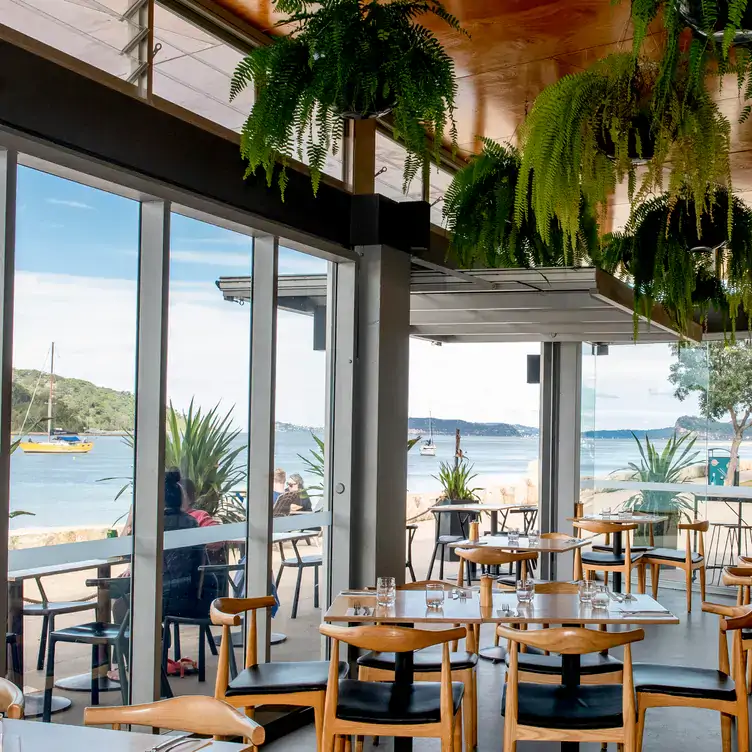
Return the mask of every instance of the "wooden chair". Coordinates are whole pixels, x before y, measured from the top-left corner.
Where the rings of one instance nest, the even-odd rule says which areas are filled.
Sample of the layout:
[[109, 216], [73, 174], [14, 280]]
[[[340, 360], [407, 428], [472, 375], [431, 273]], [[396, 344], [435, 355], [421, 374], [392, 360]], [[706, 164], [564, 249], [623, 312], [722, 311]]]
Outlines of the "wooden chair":
[[[581, 580], [583, 576], [582, 571], [582, 567], [580, 557], [580, 550], [576, 549], [574, 552], [573, 579], [575, 581]], [[573, 537], [570, 533], [554, 532], [547, 532], [540, 535], [540, 539], [555, 540], [569, 540]]]
[[723, 571], [722, 580], [722, 584], [728, 587], [735, 587], [738, 589], [737, 596], [737, 605], [746, 605], [750, 603], [750, 590], [752, 587], [752, 567], [738, 566], [740, 567], [725, 567]]
[[[323, 752], [334, 752], [336, 737], [345, 737], [345, 751], [349, 752], [351, 735], [441, 739], [441, 752], [462, 752], [462, 708], [464, 688], [460, 682], [452, 683], [449, 643], [466, 637], [466, 630], [462, 627], [436, 631], [423, 630], [383, 625], [347, 627], [324, 624], [320, 626], [320, 633], [333, 639], [323, 734]], [[376, 682], [342, 679], [338, 671], [340, 642], [369, 651], [398, 653], [416, 651], [436, 645], [442, 646], [440, 683], [421, 682], [413, 686], [408, 694], [396, 683]]]
[[20, 720], [24, 718], [24, 698], [23, 691], [10, 681], [4, 678], [0, 678], [0, 711], [7, 718]]
[[[624, 752], [635, 752], [635, 702], [632, 677], [631, 644], [644, 638], [643, 629], [611, 633], [576, 627], [570, 627], [525, 631], [499, 625], [496, 631], [512, 644], [508, 680], [504, 689], [501, 712], [504, 716], [504, 752], [515, 752], [519, 740], [587, 742], [615, 742], [623, 746]], [[593, 685], [569, 684], [565, 675], [558, 684], [523, 683], [519, 677], [520, 644], [548, 651], [558, 651], [569, 661], [571, 656], [601, 652], [624, 645], [623, 684]]]
[[[731, 730], [732, 716], [737, 718], [737, 752], [750, 752], [749, 739], [749, 722], [746, 690], [742, 691], [744, 673], [742, 639], [742, 630], [752, 627], [752, 606], [723, 606], [711, 603], [703, 603], [702, 611], [720, 615], [719, 654], [719, 670], [679, 666], [644, 664], [634, 664], [634, 683], [637, 694], [638, 730], [638, 752], [641, 748], [647, 709], [655, 707], [691, 707], [718, 711], [721, 715], [721, 747], [724, 752], [731, 752]], [[730, 631], [734, 633], [730, 662], [727, 635]], [[742, 684], [738, 686], [733, 677], [741, 680]]]
[[[253, 598], [219, 598], [212, 603], [210, 613], [213, 624], [222, 626], [222, 638], [220, 647], [215, 690], [215, 699], [227, 701], [232, 707], [245, 708], [247, 715], [251, 716], [256, 706], [270, 704], [313, 708], [316, 728], [317, 748], [320, 752], [324, 714], [324, 703], [329, 672], [329, 663], [325, 661], [283, 662], [259, 663], [257, 648], [257, 610], [274, 607], [275, 601], [271, 595]], [[249, 613], [246, 622], [248, 629], [246, 648], [245, 669], [230, 681], [229, 671], [232, 640], [230, 628], [240, 626], [243, 613]], [[347, 663], [339, 663], [339, 676], [346, 676], [348, 668]]]
[[[637, 528], [637, 524], [625, 525], [612, 522], [596, 520], [575, 520], [572, 524], [579, 531], [584, 530], [591, 533], [600, 534], [626, 533], [623, 538], [625, 544], [622, 554], [618, 556], [612, 552], [604, 551], [592, 551], [583, 553], [578, 549], [575, 554], [575, 558], [579, 560], [582, 570], [589, 579], [589, 573], [603, 571], [607, 581], [608, 573], [621, 572], [624, 578], [624, 588], [627, 593], [631, 592], [631, 571], [644, 554], [632, 552], [629, 532]], [[644, 592], [644, 583], [640, 582], [639, 592]]]
[[188, 695], [151, 703], [128, 706], [103, 707], [101, 706], [84, 708], [84, 726], [107, 725], [118, 731], [124, 725], [137, 725], [212, 736], [218, 739], [225, 737], [240, 737], [255, 747], [263, 743], [265, 736], [264, 728], [225, 702], [201, 695]]
[[[464, 571], [465, 563], [483, 566], [501, 566], [509, 564], [520, 565], [521, 571], [521, 579], [527, 579], [527, 562], [536, 561], [538, 556], [537, 552], [513, 552], [490, 548], [456, 548], [455, 552], [460, 559], [459, 563], [457, 585], [464, 586]], [[470, 575], [468, 571], [468, 583], [470, 580]]]
[[[478, 661], [475, 633], [468, 625], [465, 651], [458, 651], [454, 642], [450, 654], [451, 681], [462, 682], [464, 688], [464, 733], [466, 750], [471, 750], [477, 746], [477, 681], [476, 668]], [[358, 681], [386, 681], [393, 682], [396, 662], [395, 654], [370, 651], [358, 658]], [[442, 653], [434, 647], [414, 652], [414, 681], [435, 682], [442, 669]], [[419, 581], [398, 586], [397, 590], [425, 590], [427, 584], [442, 585], [447, 592], [456, 589], [454, 585], [441, 581]], [[356, 751], [360, 752], [360, 739]]]
[[[528, 651], [520, 651], [518, 658], [519, 681], [524, 682], [552, 684], [561, 684], [563, 660], [560, 654], [551, 654], [548, 650], [541, 653]], [[581, 684], [621, 684], [623, 680], [623, 665], [621, 661], [604, 652], [583, 655], [581, 661]], [[579, 595], [578, 583], [562, 582], [535, 583], [535, 594], [554, 594]], [[509, 650], [504, 661], [508, 668], [512, 657]], [[543, 628], [547, 629], [549, 625], [544, 623]]]
[[[706, 595], [706, 567], [704, 535], [709, 529], [709, 521], [696, 521], [691, 523], [680, 523], [677, 529], [686, 531], [686, 545], [685, 550], [662, 548], [656, 548], [645, 553], [639, 563], [641, 574], [641, 581], [644, 582], [646, 567], [650, 565], [653, 597], [657, 600], [660, 570], [660, 566], [671, 566], [685, 570], [686, 586], [687, 611], [691, 613], [692, 601], [692, 575], [694, 571], [699, 570], [701, 597], [704, 603]], [[692, 548], [692, 532], [697, 532], [697, 549]]]

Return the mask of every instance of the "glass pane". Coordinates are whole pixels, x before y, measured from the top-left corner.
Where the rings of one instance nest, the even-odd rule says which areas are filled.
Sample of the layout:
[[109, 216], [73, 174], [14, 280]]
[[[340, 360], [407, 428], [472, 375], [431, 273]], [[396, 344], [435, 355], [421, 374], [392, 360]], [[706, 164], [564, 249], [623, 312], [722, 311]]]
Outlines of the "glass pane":
[[216, 282], [222, 277], [249, 277], [252, 267], [252, 238], [173, 213], [171, 224], [169, 331], [168, 347], [165, 506], [165, 549], [163, 567], [163, 604], [166, 668], [173, 694], [213, 694], [217, 666], [208, 619], [210, 602], [219, 595], [235, 594], [235, 583], [243, 590], [240, 569], [246, 533], [251, 306], [225, 300]]
[[155, 45], [160, 45], [154, 59], [153, 93], [205, 118], [235, 131], [240, 131], [253, 102], [253, 91], [252, 86], [230, 103], [230, 81], [236, 67], [244, 55], [219, 39], [158, 4], [155, 8]]
[[[324, 471], [323, 464], [327, 398], [326, 359], [327, 337], [327, 261], [281, 247], [279, 263], [276, 382], [275, 387], [275, 415], [274, 538], [273, 562], [279, 606], [272, 623], [272, 632], [287, 635], [287, 640], [273, 649], [274, 660], [317, 659], [320, 653], [318, 626], [321, 622], [323, 529], [320, 520], [307, 524], [306, 519], [315, 513], [328, 509], [323, 490]], [[306, 275], [304, 285], [299, 275]]]
[[596, 370], [597, 362], [595, 346], [589, 343], [583, 343], [582, 348], [581, 430], [580, 451], [580, 486], [581, 490], [580, 503], [587, 504], [593, 493], [593, 481], [595, 474], [595, 433], [596, 407]]
[[[527, 355], [540, 353], [539, 343], [479, 344], [443, 344], [440, 348], [424, 340], [412, 339], [410, 343], [410, 386], [408, 452], [407, 524], [416, 526], [406, 533], [414, 538], [408, 550], [417, 579], [428, 578], [437, 530], [430, 508], [453, 497], [439, 479], [441, 469], [453, 474], [455, 465], [465, 465], [471, 477], [465, 484], [466, 493], [451, 501], [474, 500], [497, 506], [498, 529], [524, 529], [537, 528], [540, 386], [527, 383]], [[455, 513], [441, 514], [440, 534], [467, 535], [464, 518]], [[456, 557], [446, 549], [446, 565], [441, 565], [438, 556], [430, 574], [450, 580], [456, 576]], [[493, 529], [491, 515], [483, 515], [480, 526], [481, 533]], [[461, 459], [456, 456], [456, 430], [460, 432]]]
[[431, 205], [431, 222], [444, 227], [443, 209], [444, 205], [444, 196], [453, 179], [453, 174], [432, 164], [430, 170], [429, 201]]
[[80, 2], [71, 2], [67, 0], [0, 0], [0, 18], [3, 23], [46, 44], [122, 79], [127, 79], [138, 66], [137, 53], [123, 53], [129, 42], [135, 38], [143, 27], [138, 24], [138, 14], [125, 19], [124, 14], [131, 4], [128, 0], [84, 0]]
[[422, 179], [420, 171], [410, 185], [407, 194], [403, 193], [403, 175], [406, 152], [403, 146], [377, 131], [375, 152], [376, 162], [376, 192], [388, 197], [396, 201], [422, 200]]
[[[16, 445], [11, 464], [10, 570], [12, 611], [10, 628], [23, 639], [24, 685], [40, 692], [44, 687], [42, 634], [45, 613], [54, 616], [54, 628], [60, 629], [99, 620], [114, 623], [112, 664], [100, 653], [101, 672], [116, 677], [118, 651], [127, 662], [128, 648], [125, 632], [129, 623], [129, 579], [87, 584], [87, 580], [125, 574], [132, 547], [129, 539], [116, 540], [124, 534], [132, 497], [135, 370], [139, 239], [139, 203], [24, 167], [18, 169], [17, 238], [15, 285], [13, 401], [12, 426]], [[89, 703], [89, 695], [65, 690], [73, 686], [90, 687], [91, 646], [74, 640], [55, 644], [54, 679], [62, 684], [55, 705], [69, 708], [52, 716], [63, 723], [82, 723], [82, 708]], [[118, 690], [102, 694], [102, 703], [117, 704], [124, 700]]]

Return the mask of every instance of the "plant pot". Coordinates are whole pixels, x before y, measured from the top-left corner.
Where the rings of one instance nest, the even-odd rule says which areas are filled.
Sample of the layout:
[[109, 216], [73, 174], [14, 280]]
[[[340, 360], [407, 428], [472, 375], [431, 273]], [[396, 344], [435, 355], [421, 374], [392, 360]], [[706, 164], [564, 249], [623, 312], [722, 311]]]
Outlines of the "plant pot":
[[[628, 155], [634, 164], [641, 164], [651, 159], [655, 151], [655, 140], [651, 131], [651, 121], [648, 113], [640, 113], [632, 120], [628, 140]], [[612, 159], [616, 159], [616, 146], [609, 132], [599, 131], [596, 137], [598, 147], [601, 152]], [[642, 154], [638, 154], [636, 133], [639, 133]]]
[[396, 103], [393, 93], [386, 97], [380, 91], [375, 100], [369, 108], [362, 108], [358, 106], [356, 94], [346, 91], [341, 100], [339, 115], [344, 119], [357, 120], [362, 120], [373, 119], [384, 116], [392, 111]]
[[[451, 512], [440, 515], [439, 530], [439, 535], [467, 536], [470, 532], [466, 522], [464, 532], [461, 523], [461, 512]], [[444, 504], [460, 505], [476, 503], [474, 500], [462, 499], [453, 500], [445, 499], [439, 503]], [[459, 561], [459, 557], [455, 554], [453, 549], [446, 547], [444, 551], [444, 561]]]
[[[705, 38], [709, 36], [719, 45], [723, 44], [724, 30], [728, 22], [728, 0], [717, 0], [717, 19], [710, 34], [708, 34], [703, 16], [701, 0], [678, 0], [678, 11], [680, 16], [696, 35]], [[741, 28], [733, 37], [732, 43], [736, 45], [748, 45], [752, 43], [752, 3], [750, 1], [742, 17]]]

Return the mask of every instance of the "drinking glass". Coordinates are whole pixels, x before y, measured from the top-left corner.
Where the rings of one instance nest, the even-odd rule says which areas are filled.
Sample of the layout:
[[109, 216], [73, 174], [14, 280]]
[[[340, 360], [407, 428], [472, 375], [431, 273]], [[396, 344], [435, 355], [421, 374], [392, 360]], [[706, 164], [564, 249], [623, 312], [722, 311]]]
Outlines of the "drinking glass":
[[627, 509], [623, 509], [618, 512], [618, 517], [624, 519], [628, 519], [631, 515], [631, 511]]
[[529, 531], [528, 537], [529, 545], [532, 546], [537, 546], [540, 540], [539, 531], [536, 529]]
[[594, 592], [594, 582], [587, 580], [583, 580], [578, 583], [579, 591], [579, 599], [581, 604], [591, 604]]
[[443, 586], [435, 583], [430, 583], [426, 585], [426, 604], [428, 608], [439, 609], [443, 607], [445, 596], [445, 591]]
[[518, 602], [521, 604], [526, 604], [532, 601], [534, 594], [534, 580], [529, 578], [525, 580], [518, 580], [516, 584], [516, 591]]
[[508, 533], [508, 541], [509, 545], [519, 545], [519, 529], [510, 529]]
[[377, 580], [377, 606], [391, 606], [395, 603], [396, 597], [396, 582], [394, 577], [379, 577]]
[[604, 507], [601, 512], [601, 516], [606, 517], [610, 517], [612, 512], [611, 507]]
[[591, 602], [594, 609], [607, 609], [609, 604], [610, 599], [607, 591], [605, 585], [595, 585], [593, 593], [592, 592]]

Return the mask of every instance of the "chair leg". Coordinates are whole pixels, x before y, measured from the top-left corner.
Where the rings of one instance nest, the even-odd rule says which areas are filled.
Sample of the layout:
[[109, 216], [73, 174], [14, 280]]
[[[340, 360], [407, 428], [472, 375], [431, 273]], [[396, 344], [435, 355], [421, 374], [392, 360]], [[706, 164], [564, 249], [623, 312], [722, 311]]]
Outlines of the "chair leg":
[[721, 730], [722, 752], [731, 752], [732, 748], [731, 737], [732, 739], [732, 716], [721, 712]]
[[638, 567], [638, 591], [640, 594], [644, 594], [646, 589], [646, 565], [642, 565]]
[[99, 645], [92, 645], [91, 672], [91, 703], [95, 706], [99, 705]]
[[636, 736], [636, 752], [641, 752], [643, 743], [644, 730], [646, 714], [646, 708], [640, 706], [638, 700]]
[[429, 569], [426, 578], [429, 581], [432, 577], [432, 573], [437, 553], [439, 545], [438, 540], [435, 544], [430, 562]]
[[745, 651], [746, 677], [747, 693], [752, 695], [752, 656], [749, 651]]
[[364, 738], [364, 736], [358, 735], [356, 738], [355, 748], [355, 752], [363, 752]]
[[298, 605], [299, 601], [301, 585], [302, 581], [302, 576], [303, 568], [298, 566], [297, 571], [297, 575], [292, 608], [291, 617], [293, 619], [297, 618]]
[[235, 648], [232, 642], [230, 644], [229, 657], [230, 669], [230, 675], [231, 681], [237, 677], [238, 673], [237, 661], [235, 653]]
[[319, 608], [319, 567], [315, 565], [314, 570], [314, 608]]
[[686, 581], [686, 590], [687, 612], [691, 614], [692, 602], [692, 572], [691, 568], [687, 567], [685, 571]]
[[335, 752], [344, 752], [344, 737], [341, 735], [337, 735], [335, 739]]
[[124, 706], [129, 704], [128, 678], [126, 671], [124, 658], [121, 650], [119, 646], [115, 644], [114, 651], [117, 664], [119, 680], [121, 691], [121, 700]]
[[351, 737], [352, 736], [348, 735], [344, 737], [344, 752], [352, 752], [351, 739]]
[[49, 615], [44, 615], [43, 619], [40, 639], [40, 643], [37, 661], [37, 671], [40, 671], [44, 669], [44, 661], [46, 650], [48, 635], [50, 631], [50, 624]]
[[165, 622], [162, 632], [162, 669], [166, 675], [167, 671], [169, 647], [169, 638], [170, 634], [169, 629], [169, 622]]
[[46, 676], [43, 710], [42, 718], [43, 722], [49, 723], [51, 719], [51, 710], [54, 681], [55, 645], [55, 640], [51, 634], [48, 641]]
[[20, 659], [19, 647], [17, 641], [13, 641], [10, 645], [11, 664], [13, 675], [12, 680], [20, 686], [23, 686], [23, 678], [21, 674]]
[[699, 570], [700, 585], [701, 593], [701, 601], [704, 602], [706, 601], [706, 569], [704, 561]]
[[320, 691], [316, 696], [313, 706], [316, 738], [316, 747], [319, 752], [322, 750], [324, 737], [324, 721], [325, 693]]
[[441, 543], [441, 549], [439, 565], [440, 570], [439, 577], [440, 581], [444, 579], [445, 550], [445, 546]]
[[463, 711], [461, 707], [455, 717], [455, 721], [453, 735], [453, 746], [454, 752], [462, 752], [463, 734]]
[[[463, 681], [465, 692], [463, 702], [463, 712], [464, 732], [465, 750], [469, 752], [475, 747], [474, 743], [473, 734], [474, 730], [473, 725], [473, 706], [475, 702], [474, 692], [473, 669], [465, 670]], [[461, 746], [458, 751], [461, 750]]]
[[206, 638], [210, 651], [213, 656], [217, 656], [218, 654], [217, 645], [213, 634], [211, 630], [210, 626], [207, 625], [206, 630]]
[[173, 624], [173, 660], [178, 661], [182, 658], [180, 627], [179, 623], [175, 622]]
[[280, 584], [282, 575], [285, 568], [283, 564], [280, 564], [280, 566], [277, 575], [275, 579], [275, 588], [278, 589]]
[[198, 660], [198, 682], [206, 682], [206, 632], [209, 628], [202, 625], [199, 629]]
[[659, 581], [660, 573], [660, 565], [656, 564], [651, 564], [651, 580], [653, 597], [656, 601], [658, 598]]

